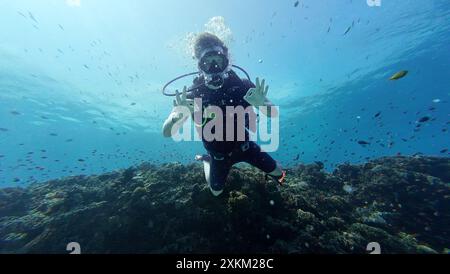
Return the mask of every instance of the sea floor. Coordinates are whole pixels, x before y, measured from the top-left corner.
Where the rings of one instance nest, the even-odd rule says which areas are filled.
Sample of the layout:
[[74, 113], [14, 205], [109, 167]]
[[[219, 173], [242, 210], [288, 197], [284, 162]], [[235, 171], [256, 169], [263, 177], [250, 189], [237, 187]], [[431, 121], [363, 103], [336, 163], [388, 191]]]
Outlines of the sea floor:
[[148, 164], [99, 176], [87, 176], [64, 178], [23, 188], [0, 188], [0, 253], [66, 253], [67, 244], [74, 242], [79, 243], [82, 253], [277, 253], [285, 254], [308, 253], [368, 253], [367, 246], [374, 242], [380, 245], [382, 253], [449, 253], [450, 239], [450, 158], [419, 157], [382, 158], [360, 165], [341, 165], [332, 174], [323, 170], [323, 164], [299, 165], [289, 169], [285, 186], [266, 180], [264, 174], [251, 167], [234, 168], [229, 176], [225, 193], [219, 197], [213, 197], [205, 182], [201, 165], [170, 164], [159, 166]]

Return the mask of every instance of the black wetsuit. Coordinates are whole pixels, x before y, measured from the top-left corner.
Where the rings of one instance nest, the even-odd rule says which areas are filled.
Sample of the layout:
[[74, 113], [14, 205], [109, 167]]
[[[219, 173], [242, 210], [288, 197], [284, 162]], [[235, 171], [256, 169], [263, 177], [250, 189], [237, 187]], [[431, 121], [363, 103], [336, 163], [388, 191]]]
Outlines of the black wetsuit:
[[[238, 119], [234, 115], [234, 129], [235, 137], [234, 141], [226, 141], [226, 127], [223, 128], [223, 141], [214, 141], [210, 142], [206, 140], [202, 134], [202, 141], [210, 157], [210, 184], [212, 189], [216, 191], [223, 190], [229, 171], [234, 164], [241, 162], [246, 162], [258, 168], [266, 173], [270, 173], [276, 170], [277, 165], [274, 159], [266, 153], [261, 151], [261, 148], [254, 142], [250, 141], [249, 135], [247, 131], [252, 123], [256, 124], [256, 119], [252, 119], [251, 115], [246, 115], [245, 124], [238, 124]], [[194, 80], [194, 85], [190, 88], [191, 92], [186, 96], [190, 99], [201, 98], [203, 102], [203, 110], [209, 106], [216, 106], [221, 108], [224, 116], [222, 121], [226, 121], [226, 107], [231, 106], [236, 107], [241, 106], [245, 109], [251, 105], [243, 99], [250, 88], [256, 87], [251, 81], [240, 79], [236, 73], [231, 71], [222, 88], [218, 90], [213, 90], [208, 88], [204, 85], [204, 81], [201, 77]], [[239, 127], [245, 127], [245, 141], [237, 141], [236, 136]], [[198, 130], [203, 130], [202, 126], [196, 126]], [[254, 115], [253, 118], [257, 118], [252, 109]]]

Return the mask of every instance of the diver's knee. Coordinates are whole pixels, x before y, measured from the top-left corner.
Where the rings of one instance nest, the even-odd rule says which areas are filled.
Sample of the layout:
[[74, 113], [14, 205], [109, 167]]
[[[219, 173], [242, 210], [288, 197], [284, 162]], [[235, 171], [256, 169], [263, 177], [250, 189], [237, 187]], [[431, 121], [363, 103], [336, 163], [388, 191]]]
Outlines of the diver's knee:
[[204, 170], [205, 178], [208, 184], [210, 184], [211, 180], [211, 173], [210, 162], [206, 161], [203, 161], [204, 166]]
[[208, 183], [208, 185], [212, 194], [216, 197], [220, 196], [223, 193], [224, 189], [224, 184], [225, 183], [216, 181], [212, 180], [214, 181]]
[[[223, 192], [223, 189], [220, 188], [215, 181], [211, 177], [211, 173], [210, 162], [206, 161], [204, 161], [204, 168], [205, 178], [207, 182], [212, 194], [216, 197], [220, 196]], [[215, 187], [216, 185], [217, 187], [217, 188]], [[214, 183], [214, 187], [213, 185]], [[217, 189], [214, 189], [215, 188]], [[217, 190], [218, 189], [220, 190]]]
[[223, 192], [223, 190], [217, 191], [215, 190], [211, 187], [210, 186], [211, 193], [216, 197], [220, 196]]
[[278, 162], [275, 169], [273, 172], [269, 173], [269, 175], [276, 177], [278, 177], [283, 175], [283, 169], [282, 167]]

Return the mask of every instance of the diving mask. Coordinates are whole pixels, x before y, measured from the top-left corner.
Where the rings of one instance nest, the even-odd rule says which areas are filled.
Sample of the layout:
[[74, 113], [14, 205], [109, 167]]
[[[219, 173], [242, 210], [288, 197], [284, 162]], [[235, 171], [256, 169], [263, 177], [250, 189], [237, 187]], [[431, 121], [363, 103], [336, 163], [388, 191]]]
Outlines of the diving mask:
[[219, 89], [223, 87], [225, 79], [229, 75], [227, 75], [230, 68], [230, 64], [228, 56], [224, 52], [224, 50], [220, 47], [214, 47], [214, 48], [206, 50], [201, 56], [199, 63], [199, 68], [205, 79], [205, 83], [208, 88], [213, 89]]
[[228, 67], [229, 65], [229, 61], [226, 55], [224, 55], [221, 51], [217, 51], [213, 50], [208, 52], [200, 59], [199, 64], [199, 69], [206, 74], [216, 74], [224, 72]]

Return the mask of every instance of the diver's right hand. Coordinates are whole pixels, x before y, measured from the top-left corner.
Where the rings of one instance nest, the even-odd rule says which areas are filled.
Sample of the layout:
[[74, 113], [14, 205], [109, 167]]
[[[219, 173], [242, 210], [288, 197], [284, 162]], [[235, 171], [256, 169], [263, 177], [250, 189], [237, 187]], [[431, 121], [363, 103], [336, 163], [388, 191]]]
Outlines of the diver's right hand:
[[187, 87], [185, 86], [181, 95], [180, 94], [177, 90], [176, 93], [176, 100], [174, 100], [174, 107], [176, 108], [181, 107], [187, 107], [192, 115], [194, 111], [194, 100], [191, 100], [187, 99]]

